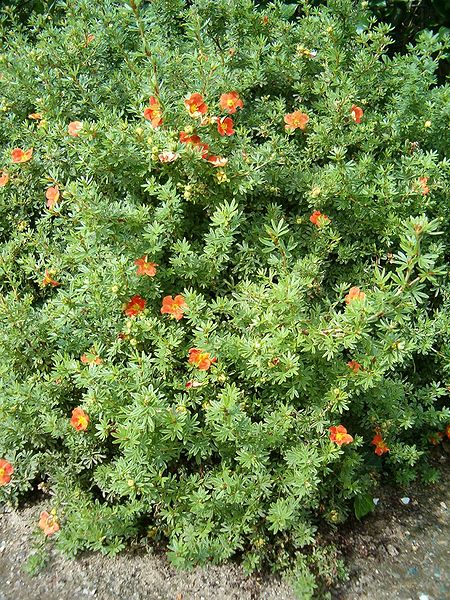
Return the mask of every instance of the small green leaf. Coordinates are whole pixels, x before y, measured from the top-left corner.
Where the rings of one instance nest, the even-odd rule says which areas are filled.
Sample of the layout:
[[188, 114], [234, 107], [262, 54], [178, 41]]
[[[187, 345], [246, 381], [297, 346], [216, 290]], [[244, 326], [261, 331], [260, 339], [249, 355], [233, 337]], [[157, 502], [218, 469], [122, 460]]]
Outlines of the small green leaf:
[[354, 510], [356, 518], [360, 519], [368, 514], [373, 511], [375, 507], [372, 496], [367, 494], [358, 496], [354, 499]]

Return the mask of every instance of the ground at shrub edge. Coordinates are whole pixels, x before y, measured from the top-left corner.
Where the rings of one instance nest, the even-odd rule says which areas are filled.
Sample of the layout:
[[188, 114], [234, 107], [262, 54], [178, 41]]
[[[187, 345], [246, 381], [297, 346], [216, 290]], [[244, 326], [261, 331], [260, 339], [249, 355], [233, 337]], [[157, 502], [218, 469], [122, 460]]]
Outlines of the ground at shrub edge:
[[[30, 551], [33, 541], [33, 529], [43, 504], [38, 502], [14, 511], [4, 506], [0, 513], [0, 578], [2, 585], [0, 600], [66, 600], [92, 598], [99, 600], [233, 600], [293, 600], [294, 596], [288, 586], [275, 577], [246, 577], [241, 568], [234, 564], [218, 567], [198, 568], [186, 573], [172, 568], [163, 557], [148, 553], [137, 547], [131, 549], [115, 558], [103, 557], [99, 554], [85, 554], [73, 561], [53, 553], [47, 568], [33, 578], [23, 572], [22, 567]], [[339, 528], [334, 538], [347, 562], [350, 580], [331, 591], [334, 600], [388, 600], [443, 600], [450, 596], [450, 574], [446, 569], [450, 561], [450, 543], [448, 536], [450, 525], [450, 454], [444, 451], [437, 460], [441, 465], [441, 480], [433, 486], [422, 487], [413, 485], [408, 489], [383, 488], [376, 511], [361, 522], [353, 521]], [[401, 502], [408, 497], [409, 503]]]

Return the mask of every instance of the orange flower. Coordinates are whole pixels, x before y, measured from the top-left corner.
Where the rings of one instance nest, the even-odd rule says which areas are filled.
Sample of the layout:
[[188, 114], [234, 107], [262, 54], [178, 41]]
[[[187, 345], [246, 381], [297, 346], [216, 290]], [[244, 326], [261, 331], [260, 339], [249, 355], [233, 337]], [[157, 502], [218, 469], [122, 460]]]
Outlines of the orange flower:
[[60, 195], [59, 189], [57, 185], [56, 186], [50, 187], [47, 190], [45, 195], [47, 200], [46, 204], [49, 210], [52, 210], [54, 207], [58, 202]]
[[243, 102], [240, 98], [239, 94], [234, 91], [233, 92], [225, 93], [220, 96], [219, 104], [221, 108], [230, 114], [235, 114], [238, 108], [243, 108]]
[[200, 143], [200, 138], [199, 136], [194, 134], [192, 135], [187, 133], [183, 131], [180, 131], [179, 136], [179, 141], [182, 143], [187, 143], [185, 144], [192, 143]]
[[188, 362], [196, 366], [200, 370], [208, 370], [213, 363], [217, 362], [217, 358], [211, 358], [209, 353], [206, 352], [206, 351], [195, 348], [191, 348], [189, 351], [189, 357]]
[[68, 124], [68, 132], [70, 136], [74, 137], [78, 137], [80, 132], [81, 131], [83, 127], [83, 123], [79, 121], [74, 121]]
[[2, 171], [0, 175], [0, 187], [2, 187], [6, 186], [9, 180], [9, 176], [7, 172], [6, 171]]
[[347, 433], [346, 428], [342, 425], [337, 426], [333, 426], [329, 427], [330, 434], [329, 439], [333, 442], [340, 446], [353, 442], [353, 437]]
[[427, 184], [429, 178], [427, 177], [420, 177], [419, 180], [419, 184], [421, 188], [421, 191], [423, 195], [427, 195], [428, 194], [430, 190]]
[[349, 293], [345, 296], [345, 300], [346, 304], [348, 304], [353, 301], [356, 300], [364, 300], [366, 296], [364, 292], [361, 291], [359, 287], [352, 287], [349, 291]]
[[231, 118], [232, 117], [222, 117], [217, 120], [217, 128], [220, 135], [225, 136], [229, 136], [234, 135], [235, 131], [233, 128], [233, 122]]
[[183, 101], [191, 117], [195, 118], [200, 117], [206, 113], [208, 109], [201, 94], [197, 93], [193, 93]]
[[347, 366], [355, 373], [358, 373], [359, 370], [363, 368], [362, 367], [357, 361], [353, 360], [347, 362]]
[[16, 148], [11, 151], [11, 158], [13, 163], [23, 163], [29, 161], [32, 157], [33, 152], [33, 148], [31, 148], [25, 151], [20, 148]]
[[148, 275], [148, 276], [152, 277], [156, 275], [156, 269], [155, 267], [159, 264], [151, 262], [147, 262], [147, 256], [144, 256], [139, 259], [135, 260], [134, 263], [137, 267], [137, 275], [140, 276]]
[[163, 122], [162, 116], [162, 112], [161, 107], [159, 101], [154, 95], [149, 98], [149, 107], [145, 108], [144, 113], [144, 118], [150, 121], [153, 128], [157, 128], [161, 126]]
[[178, 321], [183, 317], [185, 308], [187, 307], [183, 295], [176, 295], [174, 299], [172, 296], [165, 296], [162, 303], [161, 314], [169, 314]]
[[436, 433], [430, 435], [428, 439], [429, 441], [432, 445], [436, 446], [440, 444], [444, 436], [444, 434], [440, 432], [436, 432]]
[[228, 159], [223, 157], [211, 155], [207, 155], [203, 158], [208, 162], [214, 167], [224, 167], [228, 163]]
[[359, 106], [353, 105], [352, 104], [351, 111], [351, 116], [355, 123], [359, 124], [361, 122], [364, 112]]
[[312, 224], [319, 228], [324, 225], [328, 224], [331, 220], [327, 215], [323, 214], [318, 210], [315, 210], [311, 215], [309, 219]]
[[84, 410], [79, 407], [73, 409], [71, 418], [70, 423], [77, 431], [85, 431], [87, 428], [90, 420], [88, 414]]
[[200, 150], [202, 154], [202, 158], [205, 158], [207, 156], [207, 152], [209, 148], [208, 144], [202, 143], [200, 137], [197, 135], [191, 135], [187, 134], [182, 130], [179, 135], [179, 142], [187, 144], [191, 144]]
[[50, 514], [44, 511], [40, 513], [40, 518], [38, 526], [43, 530], [43, 532], [46, 536], [50, 536], [56, 533], [60, 528], [58, 520], [55, 514]]
[[84, 364], [95, 365], [93, 364], [98, 365], [102, 364], [102, 360], [100, 357], [93, 355], [95, 354], [87, 353], [89, 354], [84, 353], [80, 358], [80, 361]]
[[390, 450], [386, 445], [381, 435], [382, 434], [377, 433], [374, 437], [371, 443], [372, 444], [376, 446], [374, 452], [379, 456], [389, 452]]
[[0, 459], [0, 486], [6, 485], [11, 481], [11, 477], [14, 472], [14, 469], [12, 465], [5, 459]]
[[137, 315], [143, 311], [146, 305], [146, 300], [139, 295], [134, 295], [130, 300], [125, 307], [124, 311], [126, 316], [132, 317]]
[[450, 439], [450, 425], [447, 425], [445, 432], [445, 435], [446, 433], [448, 439]]
[[176, 160], [179, 156], [179, 155], [180, 154], [169, 151], [164, 151], [158, 155], [160, 162], [165, 163], [170, 163]]
[[51, 284], [54, 288], [55, 287], [60, 285], [60, 283], [54, 280], [51, 275], [49, 271], [46, 269], [44, 278], [43, 278], [41, 283], [43, 287], [45, 287]]
[[41, 120], [43, 117], [44, 116], [40, 113], [32, 113], [28, 115], [28, 118], [34, 120]]
[[290, 130], [293, 131], [297, 129], [305, 130], [306, 126], [309, 121], [309, 116], [301, 111], [296, 111], [289, 114], [284, 115], [285, 129], [286, 131]]

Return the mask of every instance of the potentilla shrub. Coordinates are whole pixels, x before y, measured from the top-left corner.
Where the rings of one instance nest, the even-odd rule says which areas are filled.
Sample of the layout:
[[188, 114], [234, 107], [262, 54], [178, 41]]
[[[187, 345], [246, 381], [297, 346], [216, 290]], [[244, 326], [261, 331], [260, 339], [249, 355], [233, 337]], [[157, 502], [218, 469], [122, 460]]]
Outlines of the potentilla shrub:
[[155, 0], [151, 2], [56, 2], [51, 17], [36, 14], [25, 27], [15, 22], [14, 10], [2, 16], [0, 70], [0, 234], [1, 238], [0, 493], [3, 500], [16, 501], [35, 488], [44, 492], [48, 507], [39, 520], [40, 535], [71, 555], [83, 549], [117, 552], [137, 534], [164, 548], [175, 565], [187, 566], [241, 555], [249, 571], [269, 563], [279, 569], [294, 568], [300, 597], [310, 597], [315, 586], [313, 571], [326, 572], [327, 550], [318, 545], [315, 529], [323, 523], [340, 524], [353, 511], [359, 518], [371, 510], [374, 490], [385, 473], [405, 485], [421, 474], [431, 482], [436, 474], [427, 464], [427, 452], [446, 435], [450, 379], [449, 192], [448, 135], [450, 88], [436, 83], [436, 70], [447, 46], [425, 31], [406, 54], [388, 58], [389, 31], [348, 0], [337, 0], [319, 8], [278, 3], [259, 7], [248, 0]]

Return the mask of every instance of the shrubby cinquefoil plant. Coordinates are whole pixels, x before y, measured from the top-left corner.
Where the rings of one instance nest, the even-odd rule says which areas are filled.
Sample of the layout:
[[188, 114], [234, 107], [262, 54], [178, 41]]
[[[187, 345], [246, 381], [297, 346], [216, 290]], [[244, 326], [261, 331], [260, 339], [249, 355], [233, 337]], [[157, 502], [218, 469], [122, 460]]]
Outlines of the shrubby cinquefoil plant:
[[2, 294], [0, 301], [0, 496], [15, 501], [36, 486], [52, 495], [38, 525], [63, 550], [73, 554], [82, 549], [118, 552], [127, 539], [143, 534], [166, 549], [175, 565], [218, 562], [240, 553], [250, 571], [268, 563], [281, 570], [295, 565], [299, 594], [308, 598], [315, 585], [308, 568], [326, 561], [314, 535], [321, 521], [339, 525], [354, 510], [359, 517], [371, 510], [373, 490], [385, 472], [404, 485], [421, 474], [431, 480], [435, 475], [426, 462], [427, 449], [440, 441], [449, 422], [450, 288], [448, 284], [449, 232], [449, 164], [444, 155], [448, 146], [449, 88], [434, 76], [446, 44], [425, 31], [406, 55], [388, 56], [388, 27], [376, 23], [351, 0], [334, 0], [321, 8], [276, 2], [260, 8], [249, 0], [157, 0], [142, 2], [76, 0], [52, 3], [52, 14], [32, 17], [26, 27], [16, 23], [13, 10], [1, 16], [0, 97], [0, 273]]

